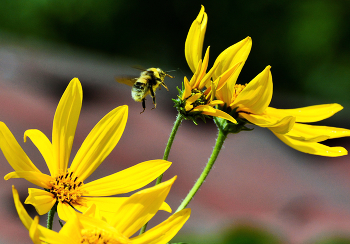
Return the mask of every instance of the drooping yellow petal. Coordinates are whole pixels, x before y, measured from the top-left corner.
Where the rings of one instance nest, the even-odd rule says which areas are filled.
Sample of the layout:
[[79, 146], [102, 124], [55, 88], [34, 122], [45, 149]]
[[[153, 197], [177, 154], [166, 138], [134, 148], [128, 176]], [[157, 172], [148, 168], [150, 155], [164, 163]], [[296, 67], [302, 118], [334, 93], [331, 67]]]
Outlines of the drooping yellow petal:
[[202, 56], [202, 52], [204, 37], [206, 29], [208, 18], [206, 13], [205, 12], [204, 6], [201, 6], [201, 9], [197, 17], [193, 22], [188, 33], [185, 44], [185, 56], [188, 64], [193, 73], [195, 73], [197, 65]]
[[186, 76], [184, 78], [184, 91], [182, 95], [181, 100], [185, 100], [187, 98], [191, 95], [191, 86]]
[[140, 235], [131, 239], [133, 244], [145, 244], [143, 243], [152, 244], [158, 244], [167, 243], [175, 236], [185, 223], [188, 219], [190, 216], [191, 210], [189, 209], [185, 209], [183, 210], [178, 212], [171, 216], [165, 221]]
[[159, 184], [155, 186], [138, 192], [129, 197], [127, 201], [120, 207], [117, 213], [113, 216], [113, 220], [110, 224], [118, 230], [127, 237], [129, 237], [137, 231], [155, 215], [164, 201], [170, 190], [170, 189], [176, 178], [176, 176], [171, 179], [165, 182]]
[[238, 63], [242, 63], [241, 64], [238, 68], [238, 69], [230, 78], [229, 84], [230, 82], [229, 88], [232, 89], [235, 84], [239, 74], [243, 67], [245, 62], [247, 59], [251, 49], [252, 45], [252, 40], [248, 35], [248, 37], [224, 50], [217, 58], [214, 64], [220, 62], [220, 63], [215, 71], [213, 75], [213, 79], [215, 80], [216, 79], [226, 71]]
[[289, 109], [278, 109], [270, 107], [266, 108], [266, 112], [274, 116], [284, 116], [291, 115], [296, 117], [296, 122], [302, 122], [304, 123], [321, 121], [322, 120], [330, 117], [339, 111], [343, 109], [343, 107], [339, 104], [333, 103], [335, 104], [325, 104], [305, 107], [301, 108]]
[[26, 204], [32, 204], [40, 215], [46, 214], [52, 208], [56, 201], [56, 199], [53, 194], [44, 190], [33, 188], [29, 188], [28, 191], [29, 195], [25, 201]]
[[53, 154], [52, 145], [49, 139], [40, 131], [36, 129], [29, 129], [31, 130], [27, 130], [24, 134], [24, 142], [26, 142], [28, 136], [30, 138], [33, 143], [38, 149], [42, 155], [49, 169], [51, 175], [54, 175], [56, 166], [55, 165], [55, 161], [53, 157]]
[[139, 189], [148, 184], [154, 180], [163, 173], [170, 167], [171, 164], [172, 163], [164, 160], [150, 160], [133, 166], [126, 169], [113, 174], [85, 184], [81, 189], [87, 192], [84, 196], [111, 196], [111, 195], [127, 193]]
[[272, 84], [272, 76], [270, 70], [271, 66], [267, 66], [264, 70], [253, 79], [240, 93], [234, 101], [230, 106], [232, 108], [238, 107], [237, 111], [244, 111], [249, 112], [255, 114], [259, 114], [263, 113], [270, 103], [272, 96], [273, 85]]
[[199, 106], [198, 106], [191, 111], [195, 112], [199, 111], [203, 114], [220, 118], [225, 119], [232, 122], [232, 123], [237, 124], [237, 122], [233, 117], [226, 113], [220, 110], [214, 108], [208, 105], [201, 105]]
[[267, 115], [258, 115], [243, 113], [239, 113], [239, 116], [258, 126], [263, 127], [267, 127], [271, 130], [276, 133], [284, 134], [289, 132], [293, 127], [295, 123], [295, 117], [291, 116], [287, 116], [283, 118], [269, 116]]
[[347, 151], [345, 148], [341, 147], [331, 147], [315, 142], [309, 142], [301, 141], [288, 137], [288, 135], [284, 135], [276, 133], [274, 133], [279, 139], [289, 146], [297, 150], [302, 152], [316, 155], [332, 157], [336, 157], [340, 156], [347, 155]]
[[27, 212], [20, 201], [18, 192], [14, 186], [12, 186], [12, 190], [15, 206], [19, 216], [24, 226], [29, 230], [31, 225], [33, 221], [33, 219], [29, 216]]
[[194, 88], [196, 88], [195, 85], [198, 79], [199, 74], [202, 66], [202, 59], [200, 59], [197, 65], [197, 66], [196, 70], [191, 79], [189, 82], [192, 90], [193, 87]]
[[52, 176], [57, 176], [61, 172], [65, 172], [67, 168], [68, 163], [76, 129], [80, 113], [82, 102], [82, 88], [78, 78], [72, 79], [61, 98], [56, 110], [53, 123], [52, 136], [52, 140], [53, 154], [56, 161], [55, 164], [55, 168], [52, 167], [50, 170], [55, 171]]
[[0, 147], [5, 157], [11, 166], [15, 171], [33, 171], [40, 172], [35, 165], [34, 165], [26, 154], [18, 143], [17, 141], [11, 132], [5, 124], [6, 123], [0, 122]]
[[59, 218], [65, 221], [69, 220], [71, 218], [75, 215], [75, 210], [67, 203], [58, 202], [57, 207], [57, 211]]
[[31, 171], [15, 171], [17, 172], [12, 172], [6, 175], [5, 175], [4, 179], [7, 180], [13, 178], [23, 178], [32, 183], [40, 187], [42, 187], [48, 189], [51, 187], [50, 181], [55, 179], [50, 176], [39, 172]]
[[31, 225], [29, 231], [29, 235], [34, 244], [41, 244], [41, 242], [39, 238], [39, 233], [38, 226], [39, 220], [39, 216], [36, 216], [34, 219], [34, 220]]
[[[71, 239], [60, 236], [59, 234], [53, 231], [43, 227], [39, 225], [37, 225], [37, 230], [39, 233], [39, 238], [43, 241], [49, 243], [70, 244], [74, 244], [70, 241]], [[14, 186], [12, 186], [12, 189], [15, 206], [22, 223], [29, 231], [33, 223], [33, 219], [30, 217], [20, 201], [18, 193]]]
[[316, 142], [320, 142], [329, 139], [344, 137], [346, 137], [350, 136], [350, 130], [346, 129], [333, 127], [323, 126], [319, 126], [311, 125], [296, 123], [292, 130], [288, 133], [288, 136], [300, 140]]
[[96, 169], [110, 153], [114, 148], [118, 142], [125, 128], [127, 120], [128, 114], [128, 107], [125, 105], [116, 108], [110, 112], [99, 121], [86, 138], [81, 146], [74, 159], [70, 168], [70, 170], [74, 172], [78, 175], [80, 180], [84, 180], [93, 173]]

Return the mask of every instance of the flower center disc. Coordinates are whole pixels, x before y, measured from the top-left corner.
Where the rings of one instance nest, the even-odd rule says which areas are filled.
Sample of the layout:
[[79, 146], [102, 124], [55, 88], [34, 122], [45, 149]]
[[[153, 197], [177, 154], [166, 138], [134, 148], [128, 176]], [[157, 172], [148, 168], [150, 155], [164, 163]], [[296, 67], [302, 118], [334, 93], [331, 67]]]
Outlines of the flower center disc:
[[50, 182], [52, 185], [50, 192], [55, 195], [56, 199], [61, 202], [64, 202], [72, 204], [77, 202], [78, 199], [83, 195], [83, 191], [81, 189], [82, 185], [83, 187], [83, 182], [79, 180], [77, 176], [75, 176], [73, 172], [68, 172], [64, 174], [60, 174], [57, 178], [56, 176], [56, 180]]

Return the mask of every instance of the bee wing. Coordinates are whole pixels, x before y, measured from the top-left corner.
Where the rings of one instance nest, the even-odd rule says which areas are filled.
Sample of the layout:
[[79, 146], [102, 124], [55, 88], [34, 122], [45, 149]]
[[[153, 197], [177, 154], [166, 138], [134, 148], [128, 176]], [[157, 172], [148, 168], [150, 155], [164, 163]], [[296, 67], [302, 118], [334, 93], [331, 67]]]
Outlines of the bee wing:
[[117, 82], [131, 86], [133, 86], [135, 82], [137, 79], [138, 78], [122, 77], [115, 77], [115, 79]]

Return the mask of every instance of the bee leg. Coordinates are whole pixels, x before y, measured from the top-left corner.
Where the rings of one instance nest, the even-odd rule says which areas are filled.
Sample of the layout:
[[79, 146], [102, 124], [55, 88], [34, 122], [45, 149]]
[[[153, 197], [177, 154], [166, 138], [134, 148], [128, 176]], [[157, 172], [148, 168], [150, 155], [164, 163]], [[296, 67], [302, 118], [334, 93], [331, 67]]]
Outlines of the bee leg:
[[[160, 83], [165, 87], [165, 90], [166, 88], [168, 92], [169, 90], [165, 83], [164, 82]], [[159, 85], [159, 87], [160, 87], [160, 86]]]
[[156, 98], [153, 90], [151, 86], [150, 92], [151, 92], [152, 101], [153, 99], [154, 108], [152, 108], [152, 110], [156, 108]]
[[145, 105], [145, 99], [143, 99], [142, 102], [143, 111], [139, 113], [142, 114], [145, 110], [146, 106]]

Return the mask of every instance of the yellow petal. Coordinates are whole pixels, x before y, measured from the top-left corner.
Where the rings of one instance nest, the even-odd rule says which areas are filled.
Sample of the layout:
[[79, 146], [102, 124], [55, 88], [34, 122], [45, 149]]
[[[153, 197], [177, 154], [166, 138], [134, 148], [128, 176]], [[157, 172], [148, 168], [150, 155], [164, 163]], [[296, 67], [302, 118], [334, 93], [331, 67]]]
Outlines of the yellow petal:
[[50, 169], [55, 171], [52, 176], [57, 176], [61, 172], [66, 172], [67, 167], [74, 138], [76, 128], [78, 121], [82, 103], [82, 88], [78, 78], [72, 79], [61, 98], [56, 110], [53, 123], [52, 138], [53, 155], [56, 161], [54, 170], [53, 167]]
[[220, 100], [216, 100], [212, 101], [207, 105], [212, 106], [220, 105], [224, 104], [224, 102]]
[[49, 169], [51, 175], [54, 175], [55, 171], [53, 170], [57, 167], [55, 167], [55, 161], [53, 157], [53, 154], [52, 145], [48, 138], [41, 131], [34, 129], [29, 129], [31, 130], [27, 130], [24, 134], [24, 142], [26, 142], [28, 136], [30, 138], [33, 143], [38, 149], [42, 155]]
[[226, 71], [238, 63], [242, 63], [239, 67], [237, 71], [230, 78], [230, 82], [232, 82], [234, 86], [234, 84], [235, 84], [239, 74], [244, 65], [244, 64], [247, 59], [251, 49], [252, 45], [252, 41], [250, 37], [247, 37], [241, 41], [231, 46], [223, 51], [217, 58], [215, 62], [215, 63], [220, 62], [220, 64], [217, 68], [213, 75], [213, 79], [215, 80], [216, 79]]
[[12, 190], [15, 206], [19, 216], [24, 226], [29, 230], [31, 225], [33, 221], [33, 219], [29, 216], [27, 212], [20, 201], [19, 197], [18, 192], [14, 186], [12, 186]]
[[17, 172], [12, 172], [8, 174], [3, 178], [6, 180], [7, 180], [11, 178], [23, 178], [32, 183], [40, 187], [47, 189], [51, 188], [51, 184], [50, 183], [51, 180], [53, 180], [55, 179], [50, 176], [42, 173], [31, 171], [15, 171]]
[[297, 150], [302, 152], [316, 155], [332, 157], [336, 157], [340, 156], [347, 155], [347, 151], [345, 148], [341, 147], [331, 147], [315, 142], [309, 142], [301, 141], [291, 138], [286, 135], [278, 134], [279, 133], [274, 133], [279, 139], [289, 146]]
[[273, 87], [272, 84], [272, 76], [270, 70], [271, 66], [267, 66], [264, 70], [251, 81], [240, 93], [234, 101], [230, 106], [232, 108], [240, 107], [237, 111], [244, 111], [249, 112], [255, 114], [259, 114], [263, 113], [270, 103], [272, 96]]
[[292, 130], [288, 133], [288, 137], [292, 137], [295, 139], [313, 142], [320, 142], [328, 139], [344, 137], [350, 136], [350, 130], [346, 129], [333, 127], [323, 126], [317, 126], [304, 124], [296, 123]]
[[239, 116], [258, 126], [263, 127], [267, 127], [271, 130], [276, 133], [284, 134], [289, 132], [293, 127], [295, 123], [295, 117], [292, 116], [288, 116], [283, 118], [278, 118], [266, 115], [258, 115], [243, 113], [239, 113]]
[[187, 98], [191, 95], [191, 86], [187, 78], [188, 77], [184, 77], [184, 87], [185, 89], [182, 95], [181, 100], [185, 100]]
[[138, 236], [131, 239], [133, 244], [145, 244], [143, 243], [152, 244], [160, 244], [169, 242], [178, 232], [182, 227], [188, 219], [190, 216], [191, 210], [189, 209], [185, 209], [183, 210], [178, 212], [171, 216], [166, 220], [160, 224], [154, 227], [141, 235]]
[[204, 87], [199, 85], [202, 83], [202, 79], [206, 73], [207, 68], [208, 66], [209, 58], [209, 54], [210, 46], [208, 46], [202, 63], [201, 68], [196, 78], [196, 83], [195, 81], [194, 87], [196, 87], [200, 90]]
[[37, 215], [34, 219], [34, 220], [31, 225], [29, 231], [29, 235], [34, 244], [41, 244], [41, 242], [39, 238], [39, 233], [38, 228], [39, 218]]
[[108, 196], [112, 195], [125, 193], [133, 191], [138, 189], [148, 184], [154, 180], [163, 173], [170, 167], [171, 164], [172, 163], [164, 160], [150, 160], [136, 165], [121, 171], [88, 183], [83, 186], [81, 189], [88, 192], [84, 196]]
[[[73, 244], [70, 240], [72, 239], [61, 236], [57, 233], [53, 231], [43, 227], [39, 225], [37, 225], [37, 231], [39, 232], [39, 236], [41, 240], [48, 243], [52, 243]], [[12, 186], [12, 189], [15, 206], [19, 216], [24, 226], [29, 230], [30, 230], [33, 223], [33, 219], [30, 217], [20, 201], [18, 193], [14, 186]]]
[[176, 178], [177, 177], [172, 178], [172, 179], [150, 188], [141, 191], [134, 194], [120, 207], [118, 211], [113, 217], [113, 222], [111, 222], [112, 227], [113, 226], [123, 234], [127, 237], [129, 237], [137, 231], [155, 215], [164, 201], [170, 190], [170, 189]]
[[110, 153], [114, 148], [122, 135], [126, 125], [128, 114], [128, 107], [125, 105], [116, 108], [110, 112], [99, 121], [86, 138], [81, 146], [74, 159], [70, 168], [70, 170], [78, 175], [80, 180], [84, 180], [93, 173], [96, 169]]
[[197, 68], [190, 81], [189, 82], [191, 86], [191, 90], [193, 88], [196, 88], [195, 85], [198, 79], [199, 74], [202, 66], [202, 60], [200, 59], [197, 65]]
[[335, 103], [333, 104], [325, 104], [305, 107], [301, 108], [289, 109], [277, 109], [270, 107], [267, 108], [266, 111], [268, 113], [275, 116], [284, 116], [291, 115], [296, 117], [296, 122], [302, 122], [306, 123], [311, 122], [315, 122], [323, 120], [330, 117], [344, 108], [340, 105]]
[[[78, 219], [76, 214], [74, 214], [64, 225], [59, 232], [59, 234], [62, 238], [63, 236], [66, 237], [68, 240], [69, 238], [70, 243], [74, 244], [81, 243], [81, 238], [82, 238], [81, 234], [82, 226]], [[64, 244], [66, 243], [61, 243]]]
[[58, 202], [57, 207], [57, 211], [59, 218], [65, 221], [69, 220], [71, 218], [75, 215], [75, 210], [67, 203]]
[[233, 95], [232, 92], [233, 90], [228, 89], [228, 84], [226, 83], [224, 83], [220, 90], [217, 90], [216, 93], [217, 98], [221, 100], [226, 104], [229, 106], [231, 103]]
[[44, 190], [33, 188], [29, 188], [28, 191], [29, 195], [25, 201], [25, 204], [32, 204], [40, 215], [46, 214], [52, 208], [56, 201], [53, 194], [48, 192]]
[[[86, 215], [88, 210], [89, 211], [93, 211], [90, 209], [94, 206], [99, 209], [98, 210], [99, 214], [110, 223], [112, 222], [112, 219], [114, 215], [119, 209], [122, 204], [124, 204], [128, 197], [84, 197], [86, 200], [85, 204], [88, 206], [74, 205], [75, 208]], [[169, 205], [165, 202], [164, 201], [159, 209], [160, 210], [162, 210], [171, 213], [172, 211]]]
[[188, 33], [185, 44], [185, 56], [188, 64], [193, 73], [195, 73], [197, 64], [201, 58], [204, 38], [205, 33], [207, 24], [207, 14], [203, 11], [205, 11], [203, 5], [197, 17], [193, 22]]
[[220, 110], [216, 109], [213, 108], [208, 105], [200, 105], [193, 109], [192, 112], [194, 112], [201, 111], [202, 113], [203, 114], [220, 118], [225, 119], [232, 122], [232, 123], [237, 124], [237, 122], [233, 117], [226, 113]]
[[40, 172], [35, 165], [34, 165], [26, 154], [18, 143], [17, 141], [11, 132], [5, 124], [6, 123], [0, 122], [0, 147], [4, 155], [8, 162], [12, 167], [15, 171], [33, 171]]

